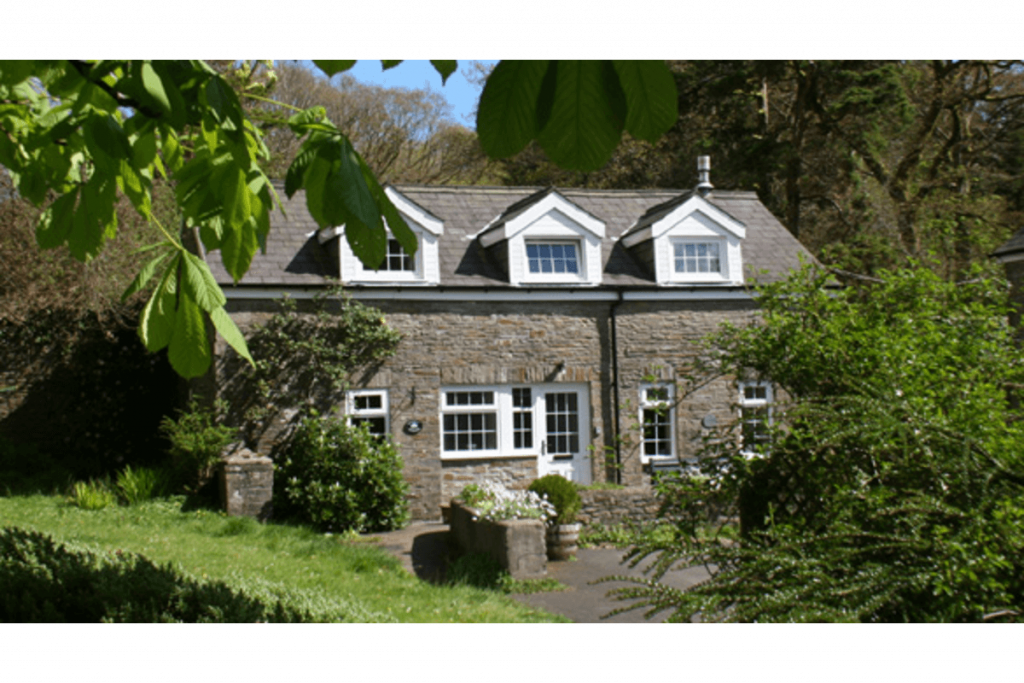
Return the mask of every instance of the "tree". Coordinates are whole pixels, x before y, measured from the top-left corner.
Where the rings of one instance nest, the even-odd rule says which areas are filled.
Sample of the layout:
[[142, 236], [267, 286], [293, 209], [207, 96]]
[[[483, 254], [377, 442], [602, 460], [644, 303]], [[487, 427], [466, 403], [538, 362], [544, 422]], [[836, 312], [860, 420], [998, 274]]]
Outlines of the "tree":
[[[1024, 616], [1024, 531], [1024, 464], [1019, 447], [1023, 436], [1019, 396], [1024, 370], [1008, 324], [1005, 282], [980, 278], [959, 284], [945, 282], [925, 267], [884, 273], [882, 279], [859, 280], [839, 292], [829, 287], [830, 274], [807, 270], [761, 291], [763, 325], [725, 328], [713, 341], [721, 351], [720, 372], [770, 379], [789, 401], [775, 407], [773, 439], [767, 451], [752, 460], [741, 452], [735, 432], [714, 435], [705, 446], [701, 477], [684, 478], [664, 486], [677, 531], [674, 542], [641, 545], [634, 558], [658, 553], [658, 574], [679, 561], [714, 566], [712, 580], [686, 591], [673, 591], [651, 580], [618, 592], [656, 610], [671, 610], [673, 619], [686, 620], [697, 613], [707, 620], [762, 621], [976, 621]], [[720, 503], [742, 519], [742, 536], [737, 543], [696, 531], [707, 521], [705, 503]]]
[[[170, 363], [181, 376], [195, 377], [206, 373], [212, 359], [205, 324], [207, 318], [230, 345], [251, 362], [245, 340], [223, 308], [225, 299], [204, 261], [187, 248], [180, 232], [162, 224], [153, 211], [152, 192], [155, 177], [171, 178], [185, 229], [209, 251], [220, 250], [225, 269], [238, 282], [270, 230], [269, 215], [278, 198], [262, 165], [270, 154], [242, 99], [262, 101], [267, 98], [247, 88], [236, 91], [221, 73], [201, 61], [103, 61], [9, 61], [0, 63], [0, 164], [7, 168], [19, 194], [44, 209], [36, 229], [37, 242], [46, 249], [66, 244], [74, 258], [88, 262], [101, 252], [107, 240], [117, 237], [118, 219], [113, 207], [120, 191], [140, 215], [157, 226], [165, 239], [152, 246], [153, 256], [126, 291], [126, 297], [157, 281], [140, 321], [139, 335], [150, 352], [167, 348]], [[512, 155], [536, 138], [556, 162], [577, 169], [597, 168], [608, 160], [623, 131], [653, 141], [675, 121], [675, 94], [667, 68], [661, 62], [537, 62], [501, 62], [487, 79], [478, 114], [478, 129], [484, 150], [492, 156]], [[363, 263], [378, 264], [385, 255], [388, 228], [409, 254], [416, 251], [416, 238], [388, 198], [367, 162], [321, 106], [297, 109], [286, 124], [302, 142], [284, 177], [288, 196], [304, 188], [310, 213], [320, 226], [346, 225], [346, 237]], [[329, 77], [350, 69], [354, 60], [315, 62]], [[452, 59], [432, 62], [445, 80], [457, 67]], [[399, 62], [383, 61], [384, 69]]]

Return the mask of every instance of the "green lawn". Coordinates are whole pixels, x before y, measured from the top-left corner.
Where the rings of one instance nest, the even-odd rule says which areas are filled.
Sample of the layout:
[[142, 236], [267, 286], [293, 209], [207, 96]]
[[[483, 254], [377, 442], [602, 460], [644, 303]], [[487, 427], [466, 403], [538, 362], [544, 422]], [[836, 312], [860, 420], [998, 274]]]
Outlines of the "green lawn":
[[67, 504], [61, 497], [36, 495], [23, 497], [0, 497], [0, 526], [14, 526], [43, 532], [60, 541], [71, 541], [110, 551], [119, 550], [139, 553], [160, 564], [170, 562], [191, 575], [228, 581], [257, 580], [309, 595], [311, 599], [321, 596], [348, 605], [358, 620], [413, 622], [537, 622], [566, 621], [560, 617], [530, 608], [493, 591], [464, 586], [432, 586], [403, 571], [397, 559], [366, 540], [355, 542], [318, 534], [306, 528], [260, 523], [244, 518], [231, 518], [210, 510], [180, 512], [181, 498], [159, 500], [132, 507], [113, 507], [91, 512]]

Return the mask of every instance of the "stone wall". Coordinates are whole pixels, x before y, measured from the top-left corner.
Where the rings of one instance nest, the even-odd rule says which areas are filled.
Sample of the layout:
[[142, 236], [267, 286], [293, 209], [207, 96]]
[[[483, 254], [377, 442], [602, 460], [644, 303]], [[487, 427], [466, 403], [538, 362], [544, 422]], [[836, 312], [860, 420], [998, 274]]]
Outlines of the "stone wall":
[[[701, 351], [700, 340], [726, 320], [740, 325], [754, 317], [753, 303], [741, 301], [647, 302], [499, 302], [363, 301], [382, 309], [389, 324], [404, 335], [396, 355], [380, 367], [351, 377], [352, 388], [389, 388], [391, 431], [405, 462], [405, 476], [410, 484], [409, 506], [414, 519], [438, 519], [441, 505], [468, 484], [493, 478], [512, 486], [523, 486], [538, 475], [533, 458], [507, 458], [492, 460], [441, 460], [440, 389], [447, 385], [506, 385], [512, 383], [576, 383], [589, 385], [589, 429], [581, 433], [592, 450], [589, 466], [592, 482], [615, 481], [615, 468], [606, 468], [605, 455], [616, 451], [615, 427], [617, 421], [624, 434], [621, 450], [622, 483], [632, 486], [646, 485], [650, 479], [640, 461], [638, 391], [646, 376], [683, 383]], [[677, 450], [685, 457], [693, 454], [702, 434], [701, 419], [713, 413], [722, 423], [732, 419], [737, 396], [734, 379], [722, 376], [681, 397], [675, 420]], [[268, 319], [276, 309], [272, 302], [229, 301], [229, 311], [244, 333]], [[242, 367], [219, 341], [217, 368], [222, 395], [231, 400], [232, 375]], [[249, 447], [271, 456], [279, 431], [288, 426], [290, 415], [275, 415], [269, 429]], [[619, 372], [618, 411], [613, 378], [611, 318], [616, 305]], [[402, 427], [411, 419], [423, 423], [421, 432], [409, 435]], [[343, 408], [343, 396], [338, 396], [337, 409]]]
[[621, 489], [597, 490], [581, 490], [582, 507], [577, 519], [587, 525], [595, 525], [614, 526], [624, 524], [628, 521], [643, 523], [657, 518], [660, 500], [651, 486], [634, 486]]

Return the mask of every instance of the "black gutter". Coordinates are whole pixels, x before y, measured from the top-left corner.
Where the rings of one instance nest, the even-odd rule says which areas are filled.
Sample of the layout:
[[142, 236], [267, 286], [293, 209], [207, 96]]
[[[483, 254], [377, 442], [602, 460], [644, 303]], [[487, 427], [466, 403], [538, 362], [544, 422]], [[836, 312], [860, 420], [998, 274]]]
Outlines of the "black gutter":
[[620, 387], [618, 365], [617, 328], [616, 310], [623, 302], [623, 293], [620, 288], [617, 301], [610, 306], [610, 339], [611, 345], [613, 384], [614, 436], [616, 464], [615, 469], [616, 484], [622, 484], [622, 460], [620, 430]]

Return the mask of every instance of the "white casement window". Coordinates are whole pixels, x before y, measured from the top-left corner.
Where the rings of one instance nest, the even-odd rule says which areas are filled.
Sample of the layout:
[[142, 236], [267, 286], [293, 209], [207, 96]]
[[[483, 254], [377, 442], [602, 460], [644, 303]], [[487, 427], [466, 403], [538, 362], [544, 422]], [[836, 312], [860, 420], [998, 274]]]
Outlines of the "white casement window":
[[765, 455], [770, 445], [770, 428], [772, 421], [772, 407], [773, 394], [771, 385], [767, 382], [739, 382], [739, 403], [741, 427], [741, 452], [750, 457]]
[[588, 442], [589, 406], [586, 385], [568, 384], [543, 384], [539, 385], [509, 385], [478, 387], [443, 387], [441, 394], [441, 442], [442, 458], [465, 458], [532, 455], [544, 455], [556, 459], [572, 459], [584, 454]]
[[690, 241], [674, 241], [673, 246], [673, 256], [674, 270], [676, 274], [711, 274], [722, 275], [722, 250], [720, 241]]
[[574, 241], [551, 241], [529, 240], [525, 242], [528, 271], [531, 275], [549, 274], [568, 275], [578, 277], [580, 273], [579, 243]]
[[588, 457], [590, 430], [589, 387], [585, 384], [549, 383], [545, 384], [454, 387], [442, 387], [440, 413], [441, 435], [441, 458], [446, 459], [472, 459], [502, 457], [535, 457], [537, 462], [537, 476], [555, 473], [582, 484], [590, 483], [591, 476]]
[[642, 428], [642, 441], [641, 460], [645, 463], [654, 460], [670, 459], [675, 457], [673, 401], [674, 397], [674, 387], [669, 384], [643, 384], [640, 390], [640, 416]]
[[368, 425], [371, 434], [382, 437], [390, 433], [388, 390], [353, 390], [346, 393], [346, 408], [349, 424], [354, 425]]
[[397, 239], [389, 236], [386, 256], [376, 271], [399, 272], [409, 272], [414, 273], [416, 269], [415, 257], [406, 253]]

